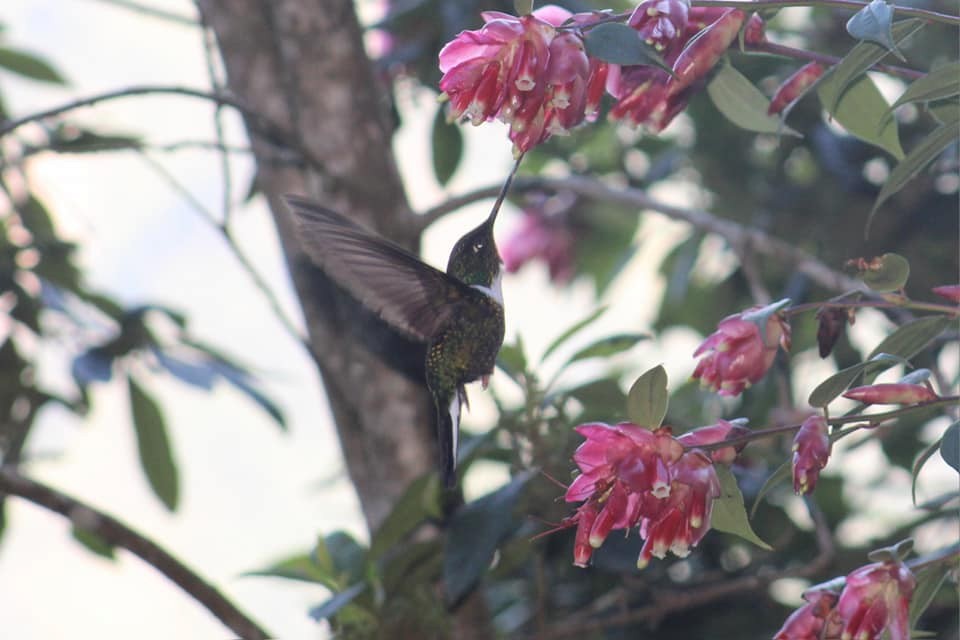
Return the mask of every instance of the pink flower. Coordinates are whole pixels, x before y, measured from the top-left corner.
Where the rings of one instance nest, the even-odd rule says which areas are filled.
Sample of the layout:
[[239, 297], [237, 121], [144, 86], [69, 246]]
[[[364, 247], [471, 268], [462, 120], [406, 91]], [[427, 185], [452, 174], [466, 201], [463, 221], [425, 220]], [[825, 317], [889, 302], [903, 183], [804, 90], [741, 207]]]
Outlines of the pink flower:
[[643, 41], [663, 53], [669, 53], [675, 48], [674, 44], [682, 44], [682, 38], [687, 24], [688, 12], [690, 8], [688, 0], [644, 0], [636, 8], [628, 20], [627, 24], [636, 30]]
[[757, 45], [766, 42], [765, 26], [765, 22], [758, 14], [754, 13], [747, 20], [744, 26], [744, 45]]
[[909, 619], [909, 605], [916, 583], [914, 576], [902, 562], [892, 561], [873, 563], [855, 570], [846, 577], [846, 583], [835, 608], [842, 622], [842, 640], [875, 640], [885, 630], [889, 631], [890, 640], [910, 640]]
[[719, 482], [709, 456], [698, 450], [684, 451], [684, 445], [665, 428], [651, 430], [629, 423], [622, 423], [612, 426], [601, 423], [590, 423], [577, 426], [576, 431], [587, 439], [574, 453], [574, 460], [582, 472], [568, 488], [565, 497], [567, 502], [584, 501], [575, 514], [560, 526], [577, 526], [574, 550], [574, 564], [584, 567], [595, 549], [601, 546], [611, 531], [638, 527], [645, 541], [638, 560], [638, 567], [644, 567], [653, 556], [662, 557], [669, 551], [683, 557], [698, 543], [709, 529], [713, 501], [719, 494]]
[[960, 284], [955, 285], [946, 285], [933, 288], [932, 291], [938, 295], [955, 303], [960, 304]]
[[821, 415], [817, 414], [808, 418], [803, 422], [794, 439], [792, 465], [794, 490], [799, 495], [808, 494], [814, 491], [820, 472], [827, 463], [831, 452], [832, 444], [829, 437], [827, 420]]
[[759, 328], [750, 318], [762, 310], [756, 307], [739, 314], [731, 315], [720, 322], [717, 331], [709, 336], [696, 350], [694, 356], [704, 355], [694, 370], [693, 378], [700, 379], [702, 385], [715, 391], [722, 395], [735, 396], [741, 393], [746, 387], [759, 381], [772, 365], [779, 346], [788, 351], [790, 344], [790, 326], [779, 313], [773, 312], [768, 316], [765, 327], [765, 335], [761, 335]]
[[939, 397], [926, 386], [914, 384], [900, 383], [888, 383], [856, 387], [844, 392], [842, 396], [867, 404], [913, 404], [935, 400]]
[[812, 589], [804, 593], [803, 597], [806, 603], [791, 614], [772, 640], [818, 640], [835, 637], [837, 635], [824, 633], [826, 625], [829, 631], [836, 624], [832, 619], [828, 625], [828, 618], [833, 617], [831, 614], [839, 596], [831, 591], [823, 589]]
[[[677, 439], [684, 447], [690, 448], [715, 444], [724, 440], [735, 438], [749, 433], [749, 429], [741, 425], [723, 420], [719, 420], [716, 424], [695, 429], [680, 435]], [[730, 446], [712, 450], [710, 454], [712, 461], [728, 465], [732, 464], [740, 450], [744, 447], [745, 443], [738, 446]]]
[[530, 260], [541, 259], [546, 262], [552, 281], [558, 283], [568, 282], [575, 273], [574, 257], [575, 239], [572, 232], [559, 216], [549, 216], [534, 208], [529, 208], [524, 211], [524, 216], [519, 227], [504, 241], [500, 243], [500, 253], [508, 272], [514, 273]]
[[744, 12], [737, 9], [730, 9], [717, 20], [708, 26], [687, 44], [673, 65], [674, 76], [669, 81], [667, 87], [667, 96], [675, 96], [704, 77], [715, 66], [737, 35], [746, 18]]
[[771, 99], [768, 109], [768, 115], [779, 114], [787, 106], [801, 96], [806, 89], [822, 76], [824, 69], [818, 62], [810, 62], [786, 79], [778, 88]]
[[496, 117], [511, 125], [509, 136], [518, 151], [526, 151], [547, 139], [551, 134], [564, 133], [587, 118], [588, 105], [595, 109], [598, 100], [588, 100], [588, 89], [595, 84], [594, 75], [605, 73], [605, 69], [591, 63], [586, 55], [581, 32], [573, 30], [559, 31], [555, 28], [573, 16], [565, 9], [549, 5], [520, 18], [498, 12], [483, 12], [485, 24], [480, 30], [462, 32], [442, 49], [439, 55], [440, 70], [444, 73], [439, 86], [450, 102], [450, 116], [455, 119], [467, 116], [475, 126]]

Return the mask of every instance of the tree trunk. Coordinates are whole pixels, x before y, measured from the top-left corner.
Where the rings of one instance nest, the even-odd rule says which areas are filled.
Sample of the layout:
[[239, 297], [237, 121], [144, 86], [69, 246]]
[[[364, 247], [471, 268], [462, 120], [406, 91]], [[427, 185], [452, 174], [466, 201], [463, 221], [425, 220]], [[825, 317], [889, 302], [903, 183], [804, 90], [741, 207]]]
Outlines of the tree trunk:
[[288, 133], [314, 162], [300, 166], [282, 165], [270, 160], [276, 156], [276, 141], [266, 140], [248, 117], [247, 128], [258, 163], [258, 185], [268, 199], [298, 296], [305, 314], [311, 346], [326, 389], [348, 469], [371, 530], [381, 523], [408, 482], [433, 466], [432, 404], [423, 386], [397, 373], [368, 351], [359, 335], [349, 330], [353, 321], [343, 294], [304, 260], [290, 215], [280, 197], [286, 193], [303, 194], [349, 216], [415, 252], [419, 241], [392, 153], [387, 103], [364, 51], [361, 32], [351, 0], [197, 0], [205, 23], [214, 31], [227, 72], [229, 89], [249, 107]]

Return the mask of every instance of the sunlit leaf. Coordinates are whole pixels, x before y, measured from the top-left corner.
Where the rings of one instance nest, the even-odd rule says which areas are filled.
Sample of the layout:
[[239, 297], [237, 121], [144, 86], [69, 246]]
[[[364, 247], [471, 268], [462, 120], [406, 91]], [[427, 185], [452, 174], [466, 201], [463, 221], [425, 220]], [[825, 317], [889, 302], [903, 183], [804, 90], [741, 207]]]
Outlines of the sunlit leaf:
[[132, 377], [128, 377], [128, 384], [133, 422], [136, 435], [140, 464], [155, 494], [169, 510], [176, 511], [179, 495], [179, 478], [167, 432], [165, 421], [159, 406]]
[[720, 496], [714, 500], [710, 526], [716, 530], [736, 535], [766, 550], [772, 550], [772, 547], [762, 540], [753, 530], [749, 522], [742, 495], [735, 477], [730, 469], [722, 465], [714, 465], [721, 485]]
[[667, 374], [663, 366], [659, 365], [641, 375], [630, 388], [627, 399], [627, 416], [633, 423], [652, 429], [658, 428], [666, 415], [669, 399]]
[[585, 47], [589, 56], [614, 64], [625, 65], [641, 65], [654, 66], [664, 70], [672, 75], [672, 70], [654, 48], [639, 38], [638, 32], [626, 25], [614, 22], [608, 22], [590, 29], [585, 35]]
[[440, 105], [433, 120], [431, 137], [432, 163], [434, 174], [439, 184], [446, 185], [457, 169], [463, 154], [463, 136], [460, 127], [446, 121], [444, 105]]
[[751, 131], [774, 134], [784, 133], [801, 137], [798, 132], [785, 125], [779, 117], [768, 114], [769, 100], [742, 74], [729, 64], [722, 64], [707, 86], [707, 92], [717, 109], [729, 120], [741, 128]]
[[[823, 105], [835, 120], [852, 135], [864, 141], [884, 149], [900, 160], [904, 155], [900, 143], [896, 119], [884, 118], [889, 106], [869, 75], [863, 75], [840, 94], [838, 79], [833, 73], [823, 79], [818, 86], [818, 94]], [[835, 105], [832, 109], [829, 105]]]
[[884, 47], [902, 60], [906, 60], [894, 43], [891, 31], [892, 19], [894, 14], [893, 7], [884, 0], [874, 0], [850, 18], [846, 24], [846, 28], [849, 34], [856, 39], [874, 42]]

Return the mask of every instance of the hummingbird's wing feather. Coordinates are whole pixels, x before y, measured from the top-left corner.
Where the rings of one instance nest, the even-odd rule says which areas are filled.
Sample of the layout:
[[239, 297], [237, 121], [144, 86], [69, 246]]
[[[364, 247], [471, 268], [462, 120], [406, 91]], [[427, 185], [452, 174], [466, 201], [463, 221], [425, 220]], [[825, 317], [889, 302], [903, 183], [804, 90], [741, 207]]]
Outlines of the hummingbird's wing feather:
[[382, 317], [386, 322], [414, 338], [425, 342], [430, 341], [451, 318], [457, 302], [476, 293], [471, 288], [445, 273], [426, 264], [411, 253], [359, 226], [343, 216], [305, 199], [295, 196], [286, 196], [286, 201], [296, 216], [302, 245], [311, 260], [336, 282], [365, 306]]

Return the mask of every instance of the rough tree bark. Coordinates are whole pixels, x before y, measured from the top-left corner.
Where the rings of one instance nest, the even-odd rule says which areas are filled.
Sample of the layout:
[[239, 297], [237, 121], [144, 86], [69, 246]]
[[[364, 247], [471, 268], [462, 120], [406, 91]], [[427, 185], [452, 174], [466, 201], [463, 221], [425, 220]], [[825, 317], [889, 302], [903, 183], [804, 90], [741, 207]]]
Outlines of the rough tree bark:
[[423, 387], [396, 373], [370, 354], [349, 331], [339, 292], [304, 263], [289, 213], [280, 197], [286, 193], [304, 194], [346, 214], [414, 251], [420, 241], [392, 154], [387, 105], [363, 48], [360, 29], [351, 0], [197, 0], [204, 22], [214, 31], [227, 73], [229, 90], [249, 106], [292, 134], [317, 162], [312, 166], [282, 166], [271, 162], [276, 144], [257, 135], [255, 128], [247, 126], [258, 164], [258, 185], [267, 196], [295, 287], [306, 316], [310, 342], [336, 423], [349, 474], [356, 487], [368, 525], [373, 529], [382, 521], [407, 483], [433, 465], [432, 405]]

